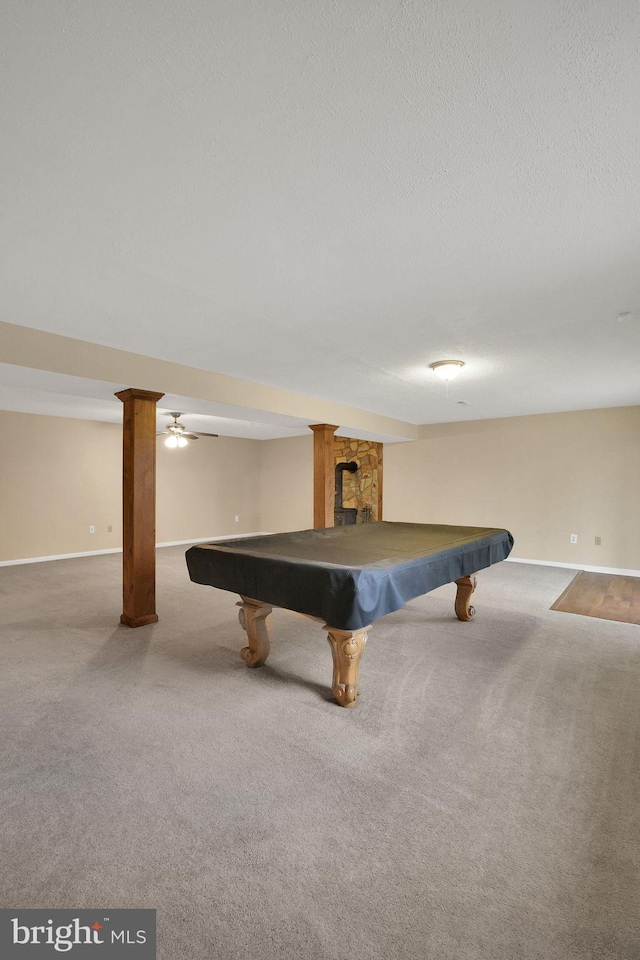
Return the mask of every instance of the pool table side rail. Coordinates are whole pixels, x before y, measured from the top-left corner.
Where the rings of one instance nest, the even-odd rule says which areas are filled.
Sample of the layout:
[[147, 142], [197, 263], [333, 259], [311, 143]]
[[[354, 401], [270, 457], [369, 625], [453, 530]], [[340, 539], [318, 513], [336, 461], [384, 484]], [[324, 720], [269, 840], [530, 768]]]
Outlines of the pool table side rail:
[[364, 627], [381, 617], [404, 607], [405, 603], [438, 587], [474, 573], [506, 558], [513, 546], [513, 539], [507, 530], [499, 530], [487, 536], [479, 537], [427, 556], [418, 556], [389, 565], [372, 563], [357, 567], [261, 554], [256, 551], [224, 548], [224, 544], [193, 546], [185, 553], [191, 580], [320, 619], [331, 626], [345, 630], [356, 630]]

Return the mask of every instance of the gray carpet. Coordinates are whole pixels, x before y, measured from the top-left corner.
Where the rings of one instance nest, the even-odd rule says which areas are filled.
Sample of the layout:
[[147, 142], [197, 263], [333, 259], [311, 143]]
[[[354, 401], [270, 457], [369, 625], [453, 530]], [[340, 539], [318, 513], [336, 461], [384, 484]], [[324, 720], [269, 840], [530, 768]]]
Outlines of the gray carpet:
[[548, 608], [574, 575], [570, 570], [504, 563], [479, 575], [476, 621], [464, 624], [453, 618], [454, 587], [444, 587], [375, 624], [362, 662], [360, 703], [352, 712], [336, 706], [330, 696], [331, 654], [320, 625], [281, 610], [271, 617], [272, 654], [265, 668], [249, 671], [237, 655], [244, 642], [233, 595], [188, 583], [182, 547], [159, 550], [159, 624], [135, 630], [120, 626], [120, 559], [118, 555], [0, 568], [2, 907], [157, 907], [161, 960], [305, 960], [367, 958], [386, 960], [636, 960], [639, 956], [640, 627], [552, 612]]

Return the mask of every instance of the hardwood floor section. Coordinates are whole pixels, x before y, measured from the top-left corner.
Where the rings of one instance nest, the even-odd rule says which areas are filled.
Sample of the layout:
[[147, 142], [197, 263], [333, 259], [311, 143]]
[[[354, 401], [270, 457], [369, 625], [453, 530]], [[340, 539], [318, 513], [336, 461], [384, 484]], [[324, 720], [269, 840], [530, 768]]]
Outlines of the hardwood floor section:
[[622, 622], [640, 624], [640, 578], [580, 571], [566, 589], [549, 609], [558, 611]]

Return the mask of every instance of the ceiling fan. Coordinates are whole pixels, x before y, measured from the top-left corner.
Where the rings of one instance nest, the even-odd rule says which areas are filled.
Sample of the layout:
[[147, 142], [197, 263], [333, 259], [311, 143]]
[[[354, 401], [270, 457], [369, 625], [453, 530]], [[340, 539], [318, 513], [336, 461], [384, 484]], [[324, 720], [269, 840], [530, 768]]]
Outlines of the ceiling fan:
[[157, 436], [166, 436], [165, 445], [173, 448], [186, 446], [189, 440], [197, 440], [200, 436], [213, 437], [217, 437], [217, 434], [187, 431], [186, 427], [177, 420], [182, 414], [178, 412], [171, 412], [170, 415], [174, 421], [168, 423], [165, 430], [157, 434]]

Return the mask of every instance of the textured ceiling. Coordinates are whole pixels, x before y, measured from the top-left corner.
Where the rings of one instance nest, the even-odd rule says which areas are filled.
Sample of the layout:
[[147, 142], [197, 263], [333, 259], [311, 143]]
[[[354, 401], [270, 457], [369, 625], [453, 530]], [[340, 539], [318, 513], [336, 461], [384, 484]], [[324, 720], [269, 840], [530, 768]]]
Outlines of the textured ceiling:
[[[417, 424], [640, 403], [640, 5], [634, 0], [512, 0], [381, 0], [245, 0], [109, 0], [4, 0], [0, 16], [5, 75], [0, 100], [4, 196], [0, 236], [1, 319], [342, 402]], [[449, 396], [424, 365], [451, 356], [467, 363]]]

